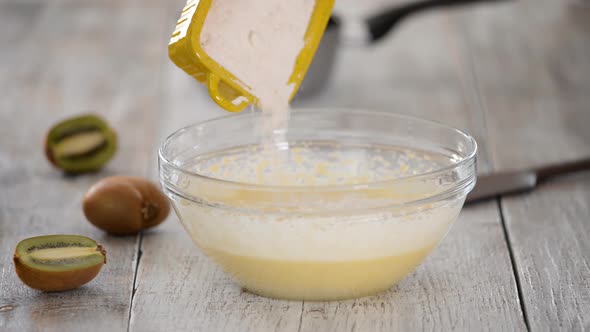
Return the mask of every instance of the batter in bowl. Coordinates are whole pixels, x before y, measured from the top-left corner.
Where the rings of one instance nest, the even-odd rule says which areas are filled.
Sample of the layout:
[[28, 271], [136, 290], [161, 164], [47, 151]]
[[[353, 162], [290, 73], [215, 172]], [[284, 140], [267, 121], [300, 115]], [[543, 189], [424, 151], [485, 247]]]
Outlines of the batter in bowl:
[[[259, 147], [242, 147], [200, 157], [190, 166], [195, 172], [210, 177], [257, 185], [288, 187], [295, 190], [260, 191], [255, 189], [210, 187], [199, 181], [186, 184], [185, 195], [199, 197], [200, 204], [181, 200], [175, 206], [182, 223], [197, 245], [249, 291], [268, 297], [288, 299], [323, 300], [343, 299], [374, 294], [391, 287], [416, 268], [441, 240], [461, 209], [463, 199], [452, 200], [436, 206], [406, 207], [389, 207], [397, 200], [420, 199], [440, 190], [436, 184], [400, 184], [394, 188], [354, 188], [355, 184], [380, 182], [426, 172], [452, 164], [448, 157], [415, 150], [365, 145], [336, 146], [329, 143], [306, 143], [291, 146], [281, 167], [270, 167], [268, 152]], [[344, 184], [351, 185], [351, 190], [320, 190], [316, 193], [298, 193], [295, 189], [309, 186], [330, 187]], [[361, 209], [358, 213], [350, 212], [350, 208], [355, 206]]]

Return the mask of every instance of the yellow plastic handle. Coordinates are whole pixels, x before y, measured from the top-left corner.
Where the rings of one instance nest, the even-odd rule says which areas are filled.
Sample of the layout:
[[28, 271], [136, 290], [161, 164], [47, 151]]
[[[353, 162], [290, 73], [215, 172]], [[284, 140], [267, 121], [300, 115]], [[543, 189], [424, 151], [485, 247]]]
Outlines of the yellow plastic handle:
[[233, 112], [238, 112], [242, 110], [250, 103], [246, 97], [240, 104], [235, 104], [234, 102], [226, 100], [221, 94], [219, 90], [219, 85], [221, 81], [220, 77], [209, 71], [208, 76], [208, 89], [209, 93], [212, 98], [219, 106], [228, 111]]

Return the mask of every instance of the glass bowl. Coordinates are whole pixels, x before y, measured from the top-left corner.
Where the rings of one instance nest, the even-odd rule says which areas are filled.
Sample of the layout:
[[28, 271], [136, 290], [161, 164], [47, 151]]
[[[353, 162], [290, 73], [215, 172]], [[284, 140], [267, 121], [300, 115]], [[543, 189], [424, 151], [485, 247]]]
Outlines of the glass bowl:
[[350, 110], [317, 109], [313, 110], [296, 110], [291, 113], [286, 139], [269, 141], [258, 129], [266, 114], [255, 112], [228, 116], [184, 127], [167, 138], [160, 149], [160, 181], [184, 227], [197, 246], [247, 290], [266, 297], [303, 300], [333, 300], [367, 296], [390, 288], [415, 269], [442, 240], [459, 214], [467, 194], [474, 187], [476, 179], [476, 141], [462, 131], [437, 123], [397, 114]]

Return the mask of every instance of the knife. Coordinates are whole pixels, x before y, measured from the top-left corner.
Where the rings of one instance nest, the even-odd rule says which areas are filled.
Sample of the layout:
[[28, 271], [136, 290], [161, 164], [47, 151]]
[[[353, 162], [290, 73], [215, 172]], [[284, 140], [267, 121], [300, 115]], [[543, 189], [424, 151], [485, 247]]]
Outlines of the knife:
[[533, 190], [537, 185], [554, 177], [571, 173], [590, 170], [590, 158], [525, 170], [511, 171], [478, 176], [477, 182], [475, 188], [467, 195], [466, 203], [470, 203], [500, 196], [507, 194], [513, 194]]

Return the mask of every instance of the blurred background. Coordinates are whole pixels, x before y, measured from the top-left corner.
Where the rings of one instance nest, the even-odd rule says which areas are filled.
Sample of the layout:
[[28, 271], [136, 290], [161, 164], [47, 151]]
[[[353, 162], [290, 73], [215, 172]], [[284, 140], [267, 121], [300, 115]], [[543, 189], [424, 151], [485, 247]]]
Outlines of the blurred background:
[[[374, 15], [415, 3], [407, 0], [376, 0], [368, 1], [338, 0], [334, 12], [340, 19], [339, 40], [322, 43], [323, 52], [322, 63], [314, 65], [308, 76], [326, 80], [311, 90], [304, 85], [294, 107], [336, 106], [394, 111], [442, 121], [469, 131], [478, 138], [481, 148], [481, 170], [489, 169], [493, 158], [495, 168], [521, 167], [590, 153], [588, 94], [590, 86], [590, 11], [581, 0], [468, 1], [460, 6], [431, 8], [408, 15], [378, 41], [372, 44], [348, 43], [351, 27]], [[104, 114], [112, 124], [133, 132], [122, 144], [122, 150], [133, 154], [149, 148], [154, 150], [163, 136], [188, 123], [226, 114], [209, 100], [205, 89], [173, 65], [167, 56], [167, 43], [185, 1], [141, 0], [54, 0], [0, 0], [0, 76], [2, 136], [11, 141], [11, 152], [23, 151], [22, 146], [43, 140], [44, 130], [58, 119], [88, 111]], [[131, 166], [121, 158], [116, 158], [122, 168]], [[14, 132], [15, 122], [22, 131]]]
[[[0, 325], [19, 331], [31, 326], [59, 330], [82, 322], [93, 328], [107, 324], [114, 330], [181, 330], [203, 321], [226, 328], [225, 322], [264, 323], [270, 310], [280, 317], [289, 309], [301, 330], [303, 307], [272, 307], [265, 299], [249, 297], [215, 272], [207, 272], [207, 262], [198, 254], [176, 220], [164, 224], [156, 231], [128, 239], [107, 236], [84, 221], [79, 201], [91, 185], [107, 175], [137, 175], [157, 179], [157, 149], [166, 136], [188, 124], [229, 114], [212, 103], [205, 88], [171, 63], [167, 54], [168, 42], [185, 0], [0, 0], [0, 254]], [[537, 0], [473, 1], [459, 6], [430, 8], [405, 17], [373, 44], [368, 42], [365, 22], [376, 15], [414, 8], [419, 0], [336, 0], [335, 14], [339, 18], [328, 31], [308, 76], [294, 107], [342, 107], [403, 113], [439, 121], [465, 130], [475, 136], [479, 145], [478, 165], [481, 173], [532, 167], [590, 156], [590, 9], [587, 0]], [[550, 183], [531, 194], [500, 199], [466, 208], [452, 232], [418, 275], [404, 284], [404, 288], [357, 306], [339, 303], [326, 309], [308, 306], [309, 321], [336, 313], [351, 313], [344, 321], [359, 329], [356, 321], [418, 322], [427, 328], [478, 330], [484, 323], [492, 330], [525, 329], [525, 323], [539, 330], [583, 330], [589, 324], [588, 263], [590, 248], [590, 176], [587, 172]], [[49, 233], [86, 234], [106, 245], [112, 258], [108, 269], [92, 285], [68, 296], [35, 293], [21, 286], [12, 270], [12, 255], [17, 239]], [[48, 164], [42, 149], [47, 130], [59, 120], [84, 113], [98, 113], [112, 125], [120, 138], [117, 156], [99, 173], [67, 178]], [[201, 320], [186, 320], [198, 314]]]

